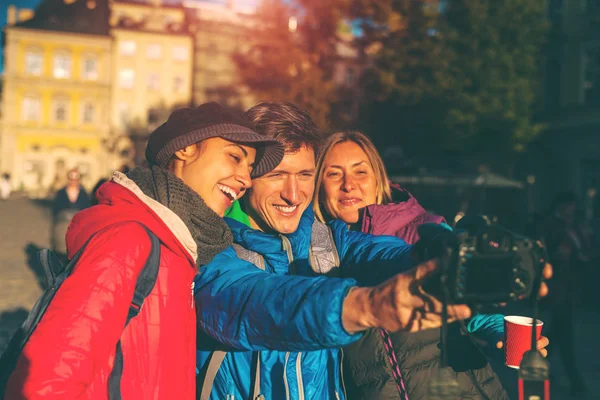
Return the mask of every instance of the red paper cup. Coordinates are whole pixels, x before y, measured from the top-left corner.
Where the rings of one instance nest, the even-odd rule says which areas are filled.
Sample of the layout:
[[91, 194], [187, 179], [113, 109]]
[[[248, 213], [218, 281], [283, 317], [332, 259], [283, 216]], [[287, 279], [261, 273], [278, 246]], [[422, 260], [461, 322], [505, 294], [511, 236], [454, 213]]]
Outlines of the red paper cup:
[[[531, 349], [531, 336], [533, 323], [533, 319], [529, 317], [517, 316], [504, 316], [505, 340], [504, 346], [505, 352], [505, 364], [509, 367], [519, 369], [523, 354], [527, 351]], [[538, 319], [536, 329], [536, 338], [540, 340], [543, 322]]]

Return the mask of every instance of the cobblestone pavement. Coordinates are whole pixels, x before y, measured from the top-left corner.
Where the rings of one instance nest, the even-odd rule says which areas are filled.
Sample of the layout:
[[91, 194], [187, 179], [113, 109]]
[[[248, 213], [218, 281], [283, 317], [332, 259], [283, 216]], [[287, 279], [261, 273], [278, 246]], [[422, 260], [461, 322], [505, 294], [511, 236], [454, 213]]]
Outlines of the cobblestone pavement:
[[20, 198], [0, 202], [0, 350], [4, 349], [5, 343], [12, 331], [26, 315], [41, 293], [35, 270], [29, 267], [29, 257], [34, 254], [40, 248], [50, 247], [50, 212], [41, 202]]
[[[41, 293], [37, 277], [36, 269], [29, 260], [41, 248], [50, 247], [50, 212], [41, 202], [20, 198], [0, 203], [0, 353], [5, 348], [8, 338], [26, 317], [28, 311], [33, 305]], [[579, 310], [576, 317], [577, 357], [590, 389], [587, 399], [600, 399], [600, 312], [588, 306], [588, 310]], [[557, 357], [552, 355], [551, 360], [554, 379], [552, 383], [552, 400], [572, 399], [568, 394], [566, 382]], [[516, 384], [516, 372], [500, 365], [497, 369], [506, 385]]]

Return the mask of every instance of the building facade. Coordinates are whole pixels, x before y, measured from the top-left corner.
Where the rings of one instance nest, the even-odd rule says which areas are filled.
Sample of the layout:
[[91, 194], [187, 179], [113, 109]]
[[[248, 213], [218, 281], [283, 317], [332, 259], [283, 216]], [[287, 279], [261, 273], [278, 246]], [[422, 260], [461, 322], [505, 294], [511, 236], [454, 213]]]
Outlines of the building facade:
[[[100, 179], [109, 177], [112, 171], [126, 164], [130, 166], [142, 164], [149, 132], [165, 120], [174, 108], [212, 101], [245, 110], [257, 101], [240, 79], [234, 57], [245, 53], [253, 45], [247, 36], [248, 29], [260, 23], [256, 10], [258, 0], [42, 0], [35, 11], [9, 7], [9, 23], [5, 28], [2, 116], [0, 123], [0, 173], [9, 172], [14, 187], [35, 196], [50, 195], [65, 182], [67, 170], [76, 167], [81, 171], [84, 185], [89, 189]], [[338, 56], [334, 70], [335, 82], [351, 101], [338, 105], [342, 113], [350, 124], [357, 108], [355, 88], [366, 61], [351, 46], [352, 38], [347, 36], [337, 47]]]
[[194, 64], [192, 88], [193, 92], [193, 103], [197, 105], [210, 101], [215, 101], [231, 107], [236, 107], [244, 110], [254, 105], [255, 100], [248, 90], [240, 81], [234, 59], [236, 53], [244, 53], [252, 43], [245, 36], [246, 29], [254, 23], [255, 5], [250, 2], [238, 2], [228, 1], [218, 2], [196, 1], [185, 1], [183, 5], [194, 25]]
[[[90, 185], [104, 173], [103, 167], [107, 161], [107, 156], [103, 150], [103, 143], [109, 132], [106, 116], [109, 110], [111, 46], [107, 23], [103, 21], [107, 10], [92, 2], [83, 2], [69, 9], [64, 1], [47, 1], [27, 20], [18, 22], [5, 28], [2, 122], [0, 146], [0, 170], [10, 172], [14, 189], [27, 191], [36, 196], [44, 196], [65, 182], [68, 169], [78, 166], [84, 177], [84, 184]], [[78, 19], [79, 23], [66, 24], [64, 19], [57, 17], [64, 12], [69, 17]], [[9, 10], [10, 17], [14, 10]]]
[[145, 158], [143, 154], [149, 131], [164, 120], [172, 108], [190, 104], [192, 97], [193, 38], [190, 34], [184, 8], [180, 5], [163, 4], [160, 0], [43, 0], [35, 12], [8, 7], [9, 24], [5, 28], [2, 118], [0, 125], [0, 172], [10, 172], [13, 187], [35, 197], [50, 196], [65, 183], [68, 170], [77, 167], [82, 174], [82, 182], [89, 190], [100, 178], [105, 178], [124, 164], [140, 163]]
[[165, 120], [170, 110], [177, 107], [190, 105], [192, 97], [193, 38], [190, 33], [188, 20], [182, 6], [163, 3], [159, 0], [137, 1], [111, 0], [110, 30], [112, 39], [112, 75], [110, 121], [114, 134], [114, 146], [125, 149], [131, 137], [132, 155], [136, 164], [143, 162], [148, 133]]

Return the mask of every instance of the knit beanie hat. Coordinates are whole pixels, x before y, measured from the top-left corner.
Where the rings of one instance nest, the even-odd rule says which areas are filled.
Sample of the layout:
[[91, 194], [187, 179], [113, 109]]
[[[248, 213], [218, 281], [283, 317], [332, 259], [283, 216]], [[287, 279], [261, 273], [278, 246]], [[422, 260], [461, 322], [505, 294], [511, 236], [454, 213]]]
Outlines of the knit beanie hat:
[[212, 137], [218, 137], [236, 143], [249, 145], [257, 148], [255, 166], [251, 174], [252, 178], [260, 177], [273, 169], [280, 163], [284, 153], [284, 146], [274, 139], [255, 132], [252, 122], [240, 112], [225, 108], [214, 102], [203, 104], [196, 108], [183, 108], [173, 111], [168, 120], [151, 133], [146, 149], [146, 159], [152, 165], [156, 165], [166, 168], [171, 157], [179, 150], [187, 146]]

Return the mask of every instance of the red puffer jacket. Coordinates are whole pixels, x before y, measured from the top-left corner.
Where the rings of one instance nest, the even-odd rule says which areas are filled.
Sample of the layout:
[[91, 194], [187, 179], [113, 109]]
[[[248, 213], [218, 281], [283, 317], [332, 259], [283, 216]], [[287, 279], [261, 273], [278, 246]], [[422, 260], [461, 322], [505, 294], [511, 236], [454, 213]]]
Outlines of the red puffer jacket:
[[[122, 400], [195, 399], [196, 318], [191, 286], [196, 272], [196, 245], [183, 221], [170, 210], [144, 195], [138, 187], [124, 175], [116, 173], [112, 181], [103, 185], [98, 192], [99, 204], [76, 214], [66, 235], [70, 257], [94, 234], [71, 276], [65, 280], [26, 346], [9, 381], [5, 398], [10, 400], [23, 399], [108, 399], [108, 379], [112, 369], [117, 341], [121, 339], [124, 364], [121, 386]], [[160, 267], [156, 284], [137, 317], [124, 327], [137, 278], [152, 248], [149, 236], [140, 222], [161, 239]]]

